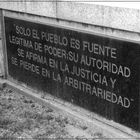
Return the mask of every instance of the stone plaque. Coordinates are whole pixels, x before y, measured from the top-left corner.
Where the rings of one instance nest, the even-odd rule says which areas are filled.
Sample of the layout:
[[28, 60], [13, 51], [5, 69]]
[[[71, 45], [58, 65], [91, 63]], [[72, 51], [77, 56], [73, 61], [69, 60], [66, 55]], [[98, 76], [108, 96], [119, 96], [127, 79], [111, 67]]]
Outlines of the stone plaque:
[[6, 44], [8, 65], [8, 77], [10, 77], [33, 88], [46, 92], [80, 106], [96, 113], [104, 117], [134, 129], [140, 131], [139, 123], [140, 119], [139, 110], [140, 104], [140, 44], [133, 42], [94, 34], [55, 26], [36, 23], [14, 18], [4, 17], [5, 25]]

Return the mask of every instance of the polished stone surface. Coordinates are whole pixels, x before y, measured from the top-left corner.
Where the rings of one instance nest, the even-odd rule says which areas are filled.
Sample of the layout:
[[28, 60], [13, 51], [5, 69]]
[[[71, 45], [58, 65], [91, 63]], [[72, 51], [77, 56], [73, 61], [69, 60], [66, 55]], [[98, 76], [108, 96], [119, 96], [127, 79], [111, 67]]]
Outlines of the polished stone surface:
[[139, 123], [139, 101], [140, 87], [139, 83], [140, 79], [140, 45], [137, 43], [105, 36], [101, 36], [94, 34], [53, 26], [40, 24], [22, 20], [5, 17], [5, 26], [6, 42], [8, 62], [8, 72], [10, 77], [33, 88], [46, 92], [90, 110], [106, 118], [114, 121], [134, 129], [140, 132]]

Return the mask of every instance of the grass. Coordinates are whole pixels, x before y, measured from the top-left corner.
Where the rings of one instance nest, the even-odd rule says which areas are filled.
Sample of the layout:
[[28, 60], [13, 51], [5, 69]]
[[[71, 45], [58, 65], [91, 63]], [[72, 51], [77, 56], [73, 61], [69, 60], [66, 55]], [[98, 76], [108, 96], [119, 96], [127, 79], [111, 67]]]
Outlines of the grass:
[[[35, 101], [24, 96], [14, 92], [12, 90], [5, 88], [7, 89], [1, 90], [0, 91], [0, 139], [15, 140], [20, 138], [20, 140], [23, 139], [32, 139], [38, 140], [46, 138], [65, 139], [72, 139], [83, 140], [83, 137], [77, 135], [75, 138], [73, 135], [69, 130], [68, 132], [67, 126], [71, 125], [72, 126], [77, 128], [83, 131], [83, 132], [88, 131], [88, 126], [84, 125], [83, 123], [79, 123], [78, 121], [71, 118], [67, 116], [62, 115], [56, 112], [52, 109], [43, 105], [36, 103]], [[93, 137], [100, 138], [104, 138], [103, 134], [94, 130], [91, 131], [94, 131], [93, 136]]]
[[9, 138], [13, 139], [21, 137], [21, 136], [25, 138], [30, 136], [33, 139], [45, 138], [50, 136], [53, 137], [63, 137], [67, 135], [67, 133], [63, 128], [66, 126], [64, 125], [65, 121], [59, 117], [62, 117], [58, 115], [55, 116], [55, 114], [53, 110], [49, 108], [43, 106], [36, 103], [32, 100], [24, 96], [15, 94], [15, 93], [10, 90], [6, 90], [4, 91], [0, 91], [0, 132], [1, 130], [0, 138]]

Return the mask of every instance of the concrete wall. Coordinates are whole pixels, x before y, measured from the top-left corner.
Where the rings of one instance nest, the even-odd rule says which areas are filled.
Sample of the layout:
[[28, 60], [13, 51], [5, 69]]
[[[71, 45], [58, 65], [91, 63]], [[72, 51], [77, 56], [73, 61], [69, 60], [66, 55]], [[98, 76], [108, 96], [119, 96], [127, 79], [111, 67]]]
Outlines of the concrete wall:
[[140, 14], [139, 10], [130, 9], [124, 8], [112, 7], [100, 5], [87, 4], [83, 3], [70, 3], [64, 2], [62, 3], [58, 3], [58, 17], [64, 19], [68, 19], [74, 21], [81, 22], [89, 24], [103, 26], [112, 28], [125, 30], [130, 31], [139, 32], [140, 30]]
[[[140, 42], [140, 10], [138, 9], [134, 9], [118, 7], [107, 6], [81, 2], [58, 2], [54, 0], [50, 0], [49, 2], [45, 2], [45, 0], [41, 2], [30, 1], [24, 0], [26, 1], [12, 2], [1, 2], [0, 8], [2, 8], [2, 13], [0, 17], [1, 21], [2, 21], [2, 15], [5, 16], [13, 17], [31, 21], [51, 24], [58, 25], [83, 31], [96, 33], [98, 34], [102, 34], [106, 36], [112, 36], [115, 38], [120, 38], [126, 40], [130, 40], [136, 42]], [[3, 48], [3, 43], [1, 39], [0, 41], [0, 75], [4, 75], [4, 60], [2, 48]], [[3, 36], [1, 30], [1, 25], [0, 27], [0, 37], [2, 37]], [[127, 132], [133, 133], [131, 131], [126, 128], [125, 128]]]
[[[45, 2], [46, 1], [36, 2], [30, 1], [24, 0], [26, 1], [12, 2], [1, 2], [0, 8], [27, 13], [42, 16], [40, 17], [45, 17], [61, 19], [64, 21], [67, 21], [66, 24], [71, 26], [75, 26], [80, 28], [81, 29], [89, 30], [95, 32], [97, 32], [109, 35], [114, 35], [112, 36], [127, 38], [132, 40], [139, 41], [140, 24], [140, 10], [138, 9], [123, 8], [121, 7], [104, 6], [98, 3], [97, 2], [98, 5], [93, 4], [95, 3], [91, 3], [85, 2], [87, 3], [77, 2], [59, 2], [52, 0]], [[87, 26], [80, 26], [82, 25], [86, 24], [85, 25]], [[72, 24], [70, 25], [69, 20]]]
[[[104, 4], [107, 6], [101, 5], [103, 3], [91, 2], [73, 2], [72, 0], [68, 2], [57, 2], [57, 0], [41, 1], [42, 2], [31, 0], [19, 1], [14, 2], [14, 0], [11, 0], [11, 2], [6, 2], [6, 0], [5, 1], [0, 3], [0, 8], [6, 9], [23, 12], [42, 16], [49, 17], [58, 18], [71, 21], [80, 22], [93, 25], [96, 25], [108, 27], [118, 29], [135, 32], [140, 32], [140, 10], [138, 9], [134, 9], [134, 7], [130, 8], [119, 7], [117, 6], [120, 6], [116, 4], [112, 6], [111, 7], [112, 3], [108, 3]], [[133, 5], [133, 4], [134, 3], [130, 4]], [[128, 7], [127, 4], [126, 7]]]
[[2, 16], [2, 12], [0, 9], [0, 77], [4, 75], [4, 59], [3, 48], [4, 48], [3, 45], [4, 47], [2, 40], [3, 36], [2, 27], [2, 21], [3, 23]]
[[[62, 1], [64, 2], [57, 2], [57, 0], [41, 1], [42, 2], [32, 0], [18, 1], [20, 2], [12, 0], [10, 1], [5, 0], [0, 2], [0, 8], [2, 8], [5, 15], [10, 15], [15, 17], [20, 18], [21, 16], [19, 12], [23, 13], [21, 17], [30, 20], [34, 20], [38, 22], [44, 22], [51, 23], [67, 27], [71, 27], [77, 29], [89, 32], [97, 33], [105, 35], [107, 35], [119, 38], [131, 40], [136, 42], [140, 42], [140, 10], [138, 9], [134, 9], [133, 4], [132, 2], [130, 6], [125, 5], [130, 8], [118, 7], [120, 6], [116, 4], [116, 6], [111, 3], [105, 3], [105, 6], [103, 5], [104, 3], [94, 2], [96, 3], [83, 1], [78, 2], [78, 0], [75, 2], [71, 0], [68, 2]], [[4, 73], [3, 72], [1, 65], [3, 65], [1, 61], [0, 65], [1, 69], [0, 68], [0, 73]], [[16, 11], [19, 13], [14, 13], [14, 11]], [[2, 42], [0, 42], [0, 45], [2, 45]], [[0, 55], [0, 56], [2, 60], [2, 55]], [[0, 31], [0, 35], [1, 37], [1, 33]]]
[[6, 9], [22, 12], [29, 13], [37, 15], [45, 16], [50, 17], [56, 17], [56, 4], [55, 0], [49, 0], [48, 2], [44, 2], [46, 1], [44, 0], [45, 1], [41, 0], [41, 2], [32, 0], [15, 0], [17, 1], [13, 0], [6, 0], [1, 2], [0, 3], [0, 8], [5, 9]]

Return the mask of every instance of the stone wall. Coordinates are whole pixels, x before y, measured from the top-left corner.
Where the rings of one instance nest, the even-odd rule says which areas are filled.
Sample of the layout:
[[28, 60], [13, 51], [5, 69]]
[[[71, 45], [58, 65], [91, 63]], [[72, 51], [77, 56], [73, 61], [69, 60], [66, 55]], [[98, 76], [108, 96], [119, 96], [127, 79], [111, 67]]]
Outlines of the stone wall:
[[[23, 19], [28, 21], [59, 26], [70, 29], [81, 31], [88, 33], [98, 34], [100, 35], [107, 36], [111, 36], [112, 38], [124, 40], [129, 40], [129, 41], [138, 43], [140, 40], [140, 33], [139, 35], [140, 29], [140, 10], [132, 9], [129, 8], [113, 7], [88, 3], [76, 2], [59, 2], [52, 0], [48, 2], [42, 1], [43, 2], [28, 1], [24, 0], [26, 1], [12, 2], [1, 2], [0, 9], [1, 7], [1, 13], [0, 20], [1, 18], [0, 35], [1, 39], [0, 42], [0, 73], [1, 75], [5, 75], [5, 73], [4, 68], [6, 71], [6, 67], [3, 62], [6, 61], [3, 56], [4, 44], [5, 44], [4, 39], [3, 39], [3, 43], [1, 38], [5, 38], [4, 33], [4, 32], [2, 16], [6, 16], [15, 18], [19, 19]], [[133, 132], [125, 127], [116, 126], [121, 129], [123, 129], [127, 132], [132, 134]]]
[[26, 0], [24, 1], [14, 2], [14, 0], [11, 0], [11, 2], [1, 2], [0, 8], [5, 9], [21, 12], [33, 14], [47, 17], [56, 18], [77, 22], [86, 23], [86, 24], [102, 26], [112, 28], [129, 31], [136, 32], [140, 32], [140, 11], [139, 9], [135, 9], [120, 7], [116, 4], [116, 7], [109, 6], [99, 5], [99, 2], [97, 6], [96, 3], [82, 2], [73, 2], [72, 0], [68, 2], [58, 2], [54, 0], [51, 0], [46, 2], [45, 0], [40, 2], [35, 1], [31, 0], [32, 1]]
[[[4, 15], [10, 15], [18, 18], [20, 17], [20, 13], [19, 12], [23, 13], [22, 16], [23, 17], [27, 19], [32, 21], [33, 20], [41, 22], [46, 22], [56, 24], [63, 26], [85, 31], [90, 32], [97, 33], [109, 36], [112, 36], [116, 38], [127, 39], [132, 41], [139, 42], [140, 40], [140, 11], [139, 9], [135, 9], [120, 7], [114, 7], [106, 4], [106, 6], [102, 5], [99, 2], [97, 6], [96, 3], [86, 2], [73, 2], [72, 0], [68, 2], [58, 2], [54, 0], [51, 0], [46, 2], [45, 0], [40, 2], [36, 1], [27, 1], [29, 0], [22, 1], [16, 2], [18, 1], [11, 0], [11, 2], [7, 1], [2, 1], [0, 4], [0, 8], [4, 10], [3, 11]], [[1, 74], [3, 70], [1, 69]], [[13, 12], [16, 11], [17, 13]]]
[[4, 63], [4, 59], [3, 48], [4, 48], [3, 45], [4, 47], [3, 43], [2, 38], [3, 40], [3, 34], [2, 27], [3, 21], [2, 12], [0, 9], [0, 76], [3, 76], [5, 72], [4, 71], [4, 66], [5, 68]]

